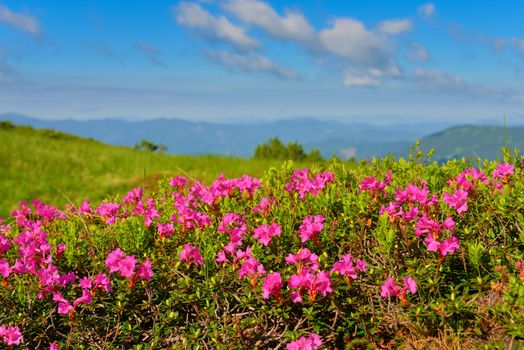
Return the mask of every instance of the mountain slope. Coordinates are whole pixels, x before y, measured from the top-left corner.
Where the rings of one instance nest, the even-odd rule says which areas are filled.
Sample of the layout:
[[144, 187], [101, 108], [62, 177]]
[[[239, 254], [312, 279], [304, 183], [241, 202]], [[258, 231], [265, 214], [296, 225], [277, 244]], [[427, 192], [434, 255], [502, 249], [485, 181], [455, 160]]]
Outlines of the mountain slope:
[[[501, 157], [501, 148], [506, 146], [506, 131], [508, 137], [507, 141], [510, 149], [517, 148], [524, 151], [524, 127], [515, 127], [509, 128], [505, 131], [503, 127], [487, 126], [463, 125], [446, 129], [442, 131], [428, 136], [421, 139], [421, 150], [427, 152], [432, 149], [436, 149], [433, 159], [442, 161], [454, 158], [471, 157], [479, 157], [483, 159], [496, 159]], [[403, 154], [408, 154], [407, 149]]]
[[15, 208], [16, 203], [22, 200], [39, 199], [53, 204], [62, 206], [71, 201], [76, 205], [80, 199], [101, 200], [109, 194], [122, 194], [136, 186], [155, 186], [160, 176], [169, 176], [182, 175], [205, 181], [212, 181], [222, 172], [229, 177], [237, 177], [245, 173], [256, 176], [262, 176], [265, 170], [272, 166], [278, 166], [279, 162], [211, 156], [178, 156], [140, 151], [125, 147], [110, 146], [99, 142], [51, 130], [36, 130], [30, 127], [18, 127], [6, 122], [0, 122], [0, 158], [2, 162], [2, 171], [0, 171], [0, 216], [4, 217]]

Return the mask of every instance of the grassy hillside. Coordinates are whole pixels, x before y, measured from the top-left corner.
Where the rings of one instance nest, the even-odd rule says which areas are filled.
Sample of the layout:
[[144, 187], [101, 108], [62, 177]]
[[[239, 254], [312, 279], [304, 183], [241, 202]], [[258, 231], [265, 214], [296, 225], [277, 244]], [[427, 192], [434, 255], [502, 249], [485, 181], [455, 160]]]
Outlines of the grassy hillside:
[[121, 194], [135, 186], [149, 187], [156, 184], [159, 177], [180, 175], [208, 182], [215, 178], [222, 172], [229, 177], [236, 177], [245, 173], [255, 176], [261, 176], [265, 170], [279, 162], [210, 156], [177, 156], [140, 151], [125, 147], [117, 147], [51, 130], [38, 130], [28, 127], [15, 126], [3, 121], [0, 125], [0, 160], [2, 164], [0, 175], [0, 216], [4, 217], [13, 210], [18, 202], [36, 198], [60, 206], [65, 205], [69, 200], [76, 204], [81, 200], [87, 198], [93, 201], [101, 200], [109, 194]]
[[[426, 137], [421, 140], [421, 149], [426, 152], [435, 148], [434, 160], [447, 160], [455, 158], [470, 157], [475, 157], [485, 158], [493, 160], [501, 157], [501, 147], [506, 147], [506, 132], [503, 127], [489, 126], [479, 126], [465, 125], [446, 129], [442, 132], [436, 133]], [[524, 149], [524, 127], [513, 127], [507, 129], [507, 139], [510, 148]], [[403, 152], [406, 154], [410, 152]]]

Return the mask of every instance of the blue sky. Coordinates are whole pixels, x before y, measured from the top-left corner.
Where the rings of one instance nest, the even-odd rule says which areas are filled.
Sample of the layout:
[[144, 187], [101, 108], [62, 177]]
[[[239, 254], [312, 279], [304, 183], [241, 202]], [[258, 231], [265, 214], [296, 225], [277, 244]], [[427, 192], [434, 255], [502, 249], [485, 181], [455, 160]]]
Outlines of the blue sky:
[[301, 117], [312, 117], [348, 121], [474, 121], [524, 115], [524, 50], [524, 1], [397, 1], [316, 0], [296, 1], [232, 0], [152, 1], [72, 1], [14, 0], [0, 2], [0, 112], [16, 112], [44, 119], [91, 119], [111, 117], [130, 119], [144, 119], [164, 117], [214, 121], [258, 120]]

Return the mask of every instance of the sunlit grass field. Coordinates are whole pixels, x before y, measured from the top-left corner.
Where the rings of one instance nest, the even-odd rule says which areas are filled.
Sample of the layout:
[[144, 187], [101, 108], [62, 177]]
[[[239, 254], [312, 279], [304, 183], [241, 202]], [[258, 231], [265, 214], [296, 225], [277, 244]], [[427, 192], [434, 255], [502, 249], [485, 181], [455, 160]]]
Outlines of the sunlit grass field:
[[19, 201], [26, 201], [37, 198], [52, 205], [63, 206], [70, 202], [76, 204], [86, 198], [95, 202], [100, 201], [109, 195], [123, 194], [133, 187], [141, 186], [150, 190], [155, 188], [158, 179], [168, 176], [182, 175], [190, 179], [197, 179], [206, 183], [214, 180], [221, 172], [227, 177], [236, 177], [246, 174], [254, 176], [262, 176], [266, 170], [273, 166], [279, 166], [282, 161], [260, 160], [224, 157], [212, 155], [192, 156], [161, 154], [137, 150], [127, 147], [117, 147], [51, 130], [36, 130], [29, 127], [13, 126], [9, 123], [0, 123], [0, 160], [3, 168], [0, 174], [0, 216], [6, 217], [16, 206]]

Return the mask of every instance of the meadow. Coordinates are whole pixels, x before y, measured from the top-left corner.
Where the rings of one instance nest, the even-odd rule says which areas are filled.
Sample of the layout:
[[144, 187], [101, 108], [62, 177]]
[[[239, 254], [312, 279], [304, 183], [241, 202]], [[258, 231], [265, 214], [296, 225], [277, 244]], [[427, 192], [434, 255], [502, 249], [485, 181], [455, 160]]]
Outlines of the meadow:
[[209, 183], [222, 173], [230, 177], [236, 177], [246, 173], [256, 176], [261, 176], [267, 168], [283, 163], [280, 161], [247, 159], [206, 155], [197, 157], [156, 153], [136, 150], [128, 147], [118, 147], [48, 129], [34, 129], [30, 127], [14, 126], [9, 122], [0, 122], [0, 159], [2, 163], [2, 172], [0, 172], [0, 216], [6, 216], [15, 209], [19, 201], [26, 201], [37, 198], [51, 204], [61, 206], [71, 202], [77, 204], [86, 198], [97, 202], [111, 195], [122, 195], [131, 188], [140, 186], [146, 189], [154, 188], [161, 177], [179, 175]]
[[[408, 159], [381, 158], [354, 166], [335, 160], [308, 167], [291, 162], [270, 166], [256, 177], [248, 167], [250, 161], [244, 160], [246, 175], [219, 176], [208, 182], [198, 181], [196, 164], [191, 178], [180, 174], [164, 176], [146, 192], [139, 183], [119, 184], [112, 195], [100, 202], [87, 191], [80, 193], [87, 199], [52, 206], [37, 200], [21, 203], [0, 224], [0, 273], [3, 277], [0, 299], [0, 339], [7, 348], [190, 349], [308, 349], [439, 348], [510, 349], [524, 346], [524, 173], [522, 156], [505, 151], [499, 162], [455, 160], [440, 165], [416, 149]], [[42, 167], [33, 172], [28, 168], [33, 178], [44, 176]], [[97, 144], [86, 140], [77, 152]], [[100, 174], [93, 186], [105, 186]]]

